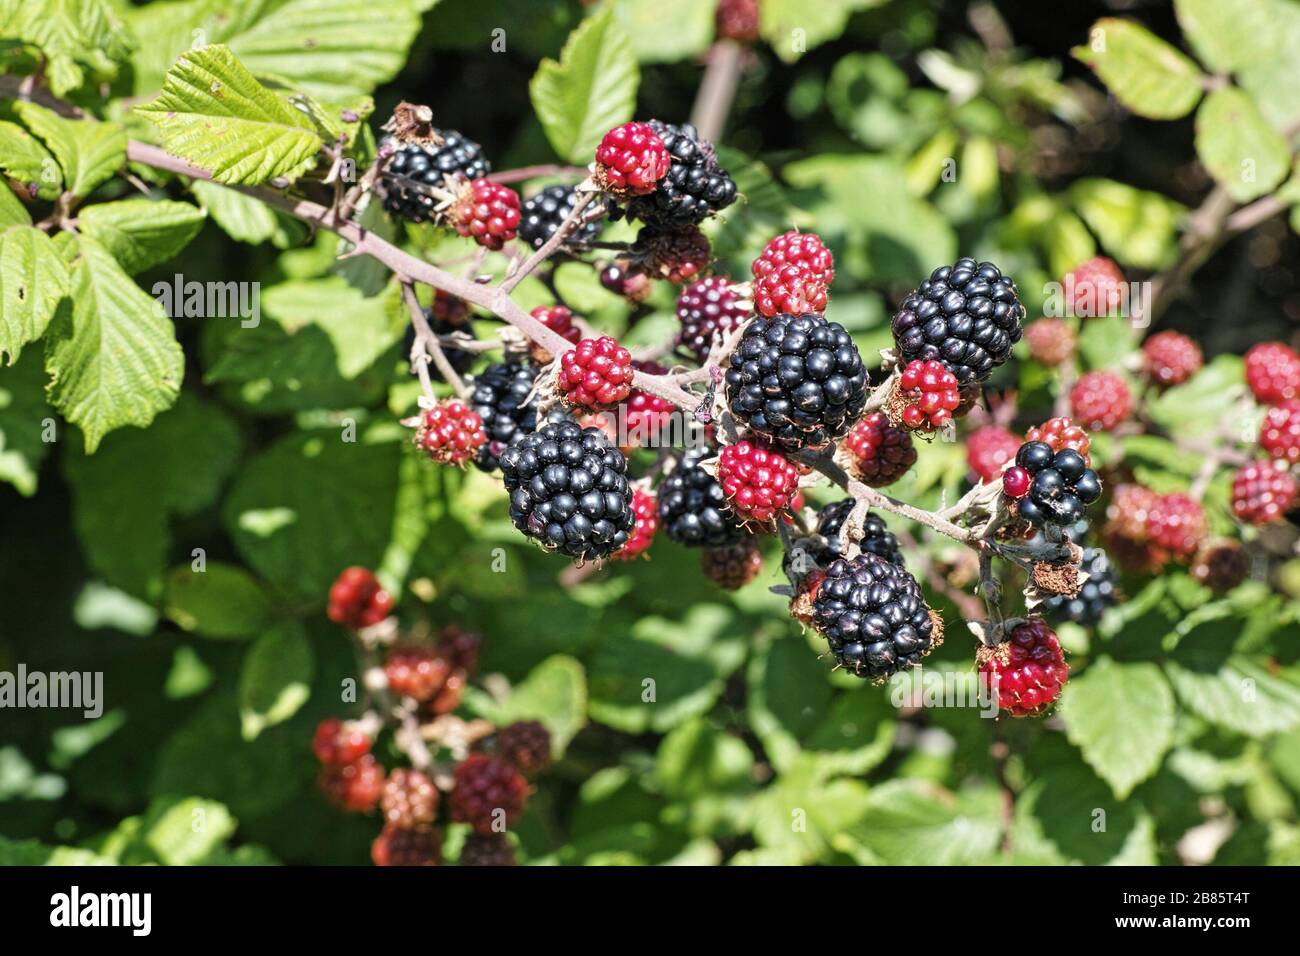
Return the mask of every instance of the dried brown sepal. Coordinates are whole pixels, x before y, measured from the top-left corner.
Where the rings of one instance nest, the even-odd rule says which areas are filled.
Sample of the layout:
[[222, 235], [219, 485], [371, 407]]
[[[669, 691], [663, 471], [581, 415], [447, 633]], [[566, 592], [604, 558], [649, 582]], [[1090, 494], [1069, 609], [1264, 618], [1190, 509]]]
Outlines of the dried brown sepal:
[[428, 106], [402, 101], [394, 110], [392, 116], [381, 128], [385, 131], [391, 133], [396, 141], [402, 144], [417, 144], [423, 146], [441, 146], [444, 141], [432, 124], [433, 114], [432, 109]]
[[1039, 561], [1034, 563], [1032, 577], [1034, 586], [1040, 591], [1050, 594], [1072, 597], [1076, 596], [1080, 588], [1079, 569], [1077, 564], [1069, 562], [1053, 562]]

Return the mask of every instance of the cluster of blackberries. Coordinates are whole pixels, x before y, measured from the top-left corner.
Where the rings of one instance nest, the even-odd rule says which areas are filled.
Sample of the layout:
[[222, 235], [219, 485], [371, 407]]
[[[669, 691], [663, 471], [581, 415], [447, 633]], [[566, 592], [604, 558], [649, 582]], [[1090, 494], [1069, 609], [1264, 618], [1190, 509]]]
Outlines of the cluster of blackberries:
[[670, 539], [687, 546], [719, 548], [738, 543], [747, 535], [729, 505], [721, 484], [702, 466], [702, 462], [716, 453], [710, 449], [696, 449], [684, 454], [670, 474], [660, 483], [658, 490], [659, 523]]
[[626, 476], [627, 460], [599, 429], [582, 427], [568, 418], [547, 422], [534, 432], [521, 435], [499, 456], [506, 489], [510, 494], [510, 517], [517, 529], [547, 548], [580, 559], [596, 559], [608, 556], [626, 543], [633, 528], [632, 493]]
[[1056, 595], [1049, 598], [1046, 604], [1048, 614], [1057, 620], [1067, 620], [1090, 626], [1100, 620], [1106, 609], [1117, 604], [1117, 585], [1113, 569], [1104, 551], [1099, 548], [1087, 548], [1083, 553], [1080, 570], [1088, 576], [1075, 596]]
[[1025, 310], [1019, 299], [1017, 285], [993, 264], [964, 257], [951, 266], [939, 267], [906, 298], [892, 320], [892, 330], [903, 364], [917, 360], [942, 362], [956, 377], [960, 387], [982, 382], [1010, 356], [1012, 345], [1020, 339]]
[[493, 363], [472, 380], [469, 401], [473, 409], [481, 418], [488, 440], [478, 453], [475, 463], [482, 471], [492, 472], [498, 468], [501, 454], [517, 435], [535, 430], [537, 414], [536, 399], [531, 395], [538, 371], [535, 366], [520, 362]]
[[[578, 200], [577, 189], [571, 185], [551, 185], [529, 199], [523, 204], [521, 221], [518, 230], [518, 237], [533, 249], [538, 249], [552, 237], [568, 216]], [[578, 246], [591, 241], [599, 235], [600, 225], [596, 221], [578, 226], [570, 232], [564, 241], [565, 246]]]
[[937, 643], [934, 622], [917, 580], [902, 567], [873, 553], [862, 553], [850, 561], [841, 559], [833, 562], [816, 588], [812, 603], [813, 624], [826, 639], [836, 661], [857, 676], [882, 680], [901, 670], [916, 665]]
[[789, 451], [824, 445], [845, 435], [863, 411], [866, 398], [866, 372], [859, 352], [848, 332], [840, 324], [827, 321], [822, 315], [811, 313], [800, 315], [780, 314], [770, 318], [757, 317], [745, 329], [725, 375], [726, 399], [730, 410], [742, 425]]
[[1036, 527], [1050, 526], [1061, 527], [1074, 525], [1084, 517], [1086, 506], [1096, 501], [1101, 495], [1101, 485], [1097, 476], [1080, 453], [1068, 447], [1056, 452], [1047, 442], [1031, 441], [1022, 445], [1015, 458], [1015, 465], [1004, 473], [1004, 489], [1007, 495], [1015, 500], [1014, 508], [1017, 515]]
[[444, 188], [444, 178], [458, 176], [471, 180], [487, 175], [491, 168], [480, 145], [453, 130], [434, 130], [442, 140], [442, 146], [426, 147], [416, 144], [407, 144], [397, 149], [386, 165], [381, 179], [384, 193], [383, 206], [386, 211], [416, 223], [424, 222], [431, 218], [438, 201], [429, 190]]
[[632, 198], [626, 205], [626, 215], [652, 225], [677, 226], [697, 224], [732, 204], [737, 197], [737, 188], [727, 171], [718, 164], [713, 145], [700, 137], [696, 129], [688, 123], [677, 126], [650, 119], [647, 124], [659, 137], [670, 156], [670, 165], [667, 173], [658, 182], [653, 192]]

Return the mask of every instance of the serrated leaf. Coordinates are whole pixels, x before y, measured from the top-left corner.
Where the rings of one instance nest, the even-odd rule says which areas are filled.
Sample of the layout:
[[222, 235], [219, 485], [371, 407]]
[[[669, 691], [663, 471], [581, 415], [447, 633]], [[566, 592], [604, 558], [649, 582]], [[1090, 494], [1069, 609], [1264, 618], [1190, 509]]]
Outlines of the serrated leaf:
[[45, 72], [52, 91], [61, 97], [86, 82], [85, 66], [95, 75], [107, 79], [116, 75], [118, 62], [129, 53], [131, 42], [114, 5], [103, 0], [45, 0], [39, 3], [20, 0], [0, 3], [0, 36], [26, 42], [40, 49], [46, 59]]
[[127, 140], [123, 126], [114, 122], [100, 122], [85, 118], [67, 119], [35, 103], [18, 101], [14, 105], [14, 109], [33, 133], [43, 141], [58, 162], [63, 172], [64, 190], [78, 197], [84, 197], [125, 165]]
[[1086, 761], [1111, 787], [1117, 798], [1125, 799], [1137, 784], [1154, 774], [1166, 752], [1172, 746], [1176, 711], [1173, 693], [1159, 668], [1151, 663], [1118, 663], [1109, 658], [1100, 658], [1081, 675], [1070, 680], [1063, 691], [1060, 707], [1070, 741], [1079, 746]]
[[894, 780], [874, 789], [870, 796], [870, 809], [865, 819], [832, 839], [833, 846], [856, 857], [858, 862], [893, 865], [964, 865], [986, 863], [996, 854], [1002, 835], [1001, 796], [995, 788], [985, 787], [958, 794], [949, 793], [927, 782], [914, 780]]
[[60, 301], [69, 291], [69, 276], [65, 264], [53, 242], [47, 234], [37, 228], [18, 226], [0, 232], [0, 359], [7, 355], [7, 363], [12, 365], [18, 358], [23, 346], [41, 337], [51, 320]]
[[1291, 152], [1286, 139], [1265, 120], [1249, 95], [1235, 88], [1227, 87], [1211, 92], [1201, 107], [1196, 116], [1196, 149], [1201, 161], [1237, 202], [1245, 202], [1268, 193], [1281, 183], [1289, 171]]
[[255, 185], [277, 177], [293, 179], [314, 165], [323, 140], [311, 119], [282, 96], [261, 85], [226, 46], [214, 45], [184, 53], [169, 72], [159, 97], [135, 111], [157, 124], [168, 152], [210, 172], [217, 183]]
[[239, 683], [241, 729], [244, 739], [252, 740], [268, 727], [281, 723], [294, 715], [310, 697], [312, 680], [315, 672], [315, 655], [302, 625], [296, 621], [285, 621], [272, 627], [250, 646], [245, 655]]
[[632, 118], [639, 79], [639, 69], [628, 38], [614, 17], [612, 9], [607, 6], [583, 21], [566, 42], [559, 61], [544, 59], [530, 82], [529, 93], [538, 118], [555, 152], [566, 161], [585, 165], [591, 161], [596, 147], [604, 133]]
[[587, 723], [587, 693], [586, 676], [581, 663], [568, 655], [554, 655], [541, 662], [501, 700], [478, 693], [471, 702], [471, 709], [500, 726], [514, 721], [537, 720], [545, 724], [551, 736], [553, 756], [562, 756], [570, 741]]
[[1088, 45], [1074, 47], [1072, 54], [1095, 71], [1114, 96], [1135, 114], [1153, 119], [1176, 119], [1189, 113], [1201, 96], [1203, 77], [1195, 63], [1171, 45], [1135, 22], [1112, 18], [1101, 18], [1090, 29]]
[[7, 121], [0, 121], [0, 169], [11, 178], [26, 186], [29, 193], [48, 200], [56, 198], [62, 191], [63, 176], [57, 161], [33, 135], [21, 126]]
[[45, 374], [38, 349], [10, 367], [0, 366], [0, 481], [8, 481], [22, 494], [29, 497], [35, 493], [40, 465], [48, 453], [51, 443], [46, 440], [46, 421], [53, 414], [44, 397]]
[[173, 515], [190, 515], [211, 504], [238, 457], [239, 431], [218, 405], [204, 403], [184, 392], [174, 407], [160, 416], [149, 429], [125, 429], [108, 436], [96, 454], [88, 455], [76, 448], [65, 450], [63, 462], [73, 493], [73, 515], [78, 539], [92, 570], [106, 581], [138, 597], [156, 600], [160, 594], [170, 536], [167, 524]]
[[1162, 268], [1173, 260], [1177, 252], [1175, 243], [1178, 225], [1186, 210], [1182, 205], [1157, 193], [1143, 190], [1112, 180], [1096, 178], [1078, 180], [1071, 188], [1070, 196], [1078, 212], [1109, 254], [1125, 265], [1151, 269]]
[[171, 322], [157, 301], [142, 291], [102, 246], [89, 237], [78, 237], [70, 284], [71, 315], [51, 327], [46, 349], [46, 366], [52, 377], [48, 392], [52, 404], [70, 421], [82, 427], [87, 453], [93, 453], [106, 433], [128, 424], [144, 428], [176, 401], [183, 373], [183, 356]]
[[643, 63], [680, 61], [704, 53], [714, 38], [714, 6], [699, 0], [619, 0], [614, 6], [617, 18], [631, 41], [638, 60]]
[[163, 609], [165, 614], [183, 630], [214, 638], [243, 638], [253, 635], [267, 624], [271, 611], [269, 598], [261, 586], [243, 569], [237, 566], [215, 561], [206, 563], [201, 571], [189, 565], [172, 569], [166, 576], [163, 593]]
[[1155, 821], [1136, 797], [1118, 801], [1099, 778], [1076, 758], [1073, 764], [1046, 767], [1017, 800], [1011, 842], [1018, 856], [1028, 863], [1057, 865], [1082, 863], [1088, 865], [1154, 865], [1156, 861]]
[[1258, 0], [1174, 0], [1177, 19], [1187, 39], [1203, 62], [1215, 72], [1228, 73], [1253, 63], [1269, 59], [1282, 52], [1281, 37], [1276, 29], [1277, 13], [1272, 4]]
[[78, 214], [78, 227], [80, 231], [99, 241], [118, 261], [127, 272], [134, 274], [169, 260], [181, 251], [200, 231], [205, 217], [202, 210], [188, 203], [134, 198], [85, 207]]

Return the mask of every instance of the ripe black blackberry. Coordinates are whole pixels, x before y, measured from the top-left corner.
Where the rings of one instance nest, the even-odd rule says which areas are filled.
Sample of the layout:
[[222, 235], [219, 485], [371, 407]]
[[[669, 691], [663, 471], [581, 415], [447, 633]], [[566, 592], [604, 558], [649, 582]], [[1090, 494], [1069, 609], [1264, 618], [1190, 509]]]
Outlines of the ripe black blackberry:
[[942, 632], [936, 633], [936, 622], [926, 604], [919, 583], [905, 570], [873, 553], [863, 553], [849, 561], [842, 559], [834, 561], [817, 587], [812, 606], [814, 626], [826, 639], [837, 662], [859, 677], [884, 680], [898, 671], [912, 667], [941, 641]]
[[517, 434], [530, 432], [536, 429], [536, 399], [530, 397], [538, 372], [535, 366], [518, 362], [493, 363], [472, 379], [469, 403], [482, 420], [489, 441], [479, 451], [474, 463], [481, 471], [492, 472], [499, 467], [501, 454]]
[[509, 837], [503, 833], [486, 834], [470, 833], [465, 839], [458, 860], [460, 866], [516, 866], [515, 852]]
[[[818, 513], [817, 533], [827, 539], [828, 543], [824, 559], [818, 562], [823, 566], [828, 566], [835, 559], [841, 557], [847, 544], [841, 533], [853, 509], [855, 502], [851, 497], [824, 506]], [[872, 553], [900, 567], [906, 566], [896, 537], [877, 514], [868, 512], [863, 523], [863, 536], [859, 544], [862, 551]]]
[[480, 146], [455, 130], [434, 130], [443, 140], [442, 146], [432, 147], [410, 144], [398, 148], [384, 168], [381, 179], [384, 191], [383, 207], [388, 212], [416, 223], [427, 221], [432, 215], [438, 200], [420, 187], [443, 188], [445, 176], [459, 176], [472, 180], [485, 176], [492, 170]]
[[661, 482], [657, 490], [660, 525], [669, 538], [683, 545], [694, 547], [720, 548], [737, 543], [745, 537], [746, 533], [728, 504], [724, 491], [719, 483], [700, 463], [716, 453], [711, 449], [698, 449], [683, 455], [672, 472]]
[[[517, 233], [520, 239], [536, 250], [552, 237], [577, 202], [578, 196], [575, 186], [551, 185], [523, 203], [521, 220]], [[577, 245], [592, 241], [597, 237], [600, 227], [599, 223], [594, 222], [578, 226], [569, 234], [562, 245]]]
[[1113, 570], [1107, 555], [1101, 548], [1089, 548], [1084, 550], [1080, 569], [1089, 575], [1074, 598], [1058, 595], [1050, 597], [1046, 604], [1048, 615], [1058, 621], [1068, 620], [1085, 625], [1093, 624], [1100, 620], [1105, 610], [1117, 602], [1117, 587]]
[[499, 458], [506, 488], [510, 495], [510, 515], [515, 527], [547, 548], [580, 559], [603, 558], [624, 546], [633, 527], [632, 493], [626, 476], [627, 460], [597, 428], [585, 428], [568, 418], [545, 423], [535, 431], [517, 437]]
[[810, 313], [801, 315], [779, 314], [771, 318], [757, 318], [746, 327], [725, 375], [727, 403], [733, 415], [753, 432], [768, 438], [787, 451], [824, 445], [845, 435], [861, 414], [866, 400], [866, 372], [859, 352], [848, 332], [838, 323], [829, 322], [821, 315]]
[[995, 265], [965, 257], [950, 266], [939, 267], [906, 298], [892, 319], [892, 330], [903, 364], [916, 360], [940, 360], [956, 377], [960, 386], [982, 382], [1009, 357], [1012, 345], [1020, 339], [1025, 310], [1020, 302], [1015, 282], [1002, 274]]
[[662, 140], [671, 157], [670, 169], [650, 194], [633, 198], [626, 206], [626, 215], [652, 225], [675, 226], [696, 224], [733, 203], [737, 194], [736, 185], [727, 172], [717, 162], [713, 144], [699, 137], [697, 130], [689, 124], [675, 126], [651, 119], [648, 124]]
[[1069, 447], [1055, 452], [1047, 442], [1031, 441], [1022, 445], [1016, 456], [1015, 465], [1029, 474], [1030, 480], [1027, 493], [1015, 500], [1014, 508], [1017, 515], [1035, 527], [1053, 526], [1062, 529], [1072, 526], [1084, 518], [1086, 507], [1101, 496], [1101, 485], [1097, 476], [1080, 453]]

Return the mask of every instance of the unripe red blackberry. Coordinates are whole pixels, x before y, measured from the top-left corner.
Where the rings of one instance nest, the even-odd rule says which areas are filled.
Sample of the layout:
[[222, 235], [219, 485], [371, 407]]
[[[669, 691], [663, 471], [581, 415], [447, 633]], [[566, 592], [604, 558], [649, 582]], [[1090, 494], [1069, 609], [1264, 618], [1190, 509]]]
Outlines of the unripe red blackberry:
[[1280, 520], [1295, 504], [1300, 488], [1282, 461], [1253, 461], [1239, 468], [1234, 475], [1231, 494], [1232, 508], [1237, 517], [1250, 524], [1262, 525]]
[[1275, 404], [1291, 399], [1300, 398], [1300, 355], [1282, 342], [1264, 342], [1254, 346], [1245, 354], [1245, 373], [1248, 385], [1258, 400], [1264, 404]]
[[712, 249], [707, 237], [695, 225], [681, 225], [669, 227], [645, 226], [638, 234], [634, 247], [643, 255], [641, 267], [645, 275], [678, 284], [686, 283], [706, 271], [712, 260]]
[[372, 860], [376, 866], [434, 866], [441, 863], [441, 834], [437, 829], [430, 826], [406, 828], [388, 822], [373, 843], [371, 850]]
[[1107, 530], [1119, 536], [1135, 542], [1145, 541], [1148, 537], [1151, 512], [1155, 509], [1159, 496], [1154, 492], [1140, 485], [1130, 484], [1121, 484], [1116, 487], [1107, 511]]
[[1162, 331], [1145, 340], [1142, 347], [1145, 371], [1151, 381], [1162, 387], [1177, 385], [1189, 379], [1203, 365], [1203, 356], [1199, 345], [1190, 337], [1174, 331]]
[[1072, 325], [1067, 320], [1059, 318], [1041, 318], [1025, 327], [1024, 333], [1030, 354], [1033, 359], [1048, 367], [1056, 367], [1067, 361], [1074, 355], [1077, 343], [1077, 335]]
[[1300, 463], [1300, 400], [1288, 399], [1267, 410], [1260, 429], [1259, 444], [1271, 457], [1292, 464]]
[[313, 753], [322, 764], [342, 765], [352, 763], [370, 751], [371, 739], [355, 725], [335, 718], [328, 718], [318, 724], [313, 740]]
[[423, 412], [414, 440], [417, 446], [427, 453], [434, 462], [462, 466], [474, 459], [487, 443], [488, 439], [482, 420], [476, 412], [460, 400], [453, 399], [441, 402]]
[[628, 122], [605, 133], [595, 152], [596, 167], [594, 178], [601, 189], [620, 199], [655, 192], [659, 182], [669, 171], [671, 159], [662, 139], [651, 125], [639, 122]]
[[826, 638], [836, 661], [856, 676], [883, 681], [900, 670], [913, 667], [941, 641], [942, 631], [924, 600], [918, 581], [900, 566], [871, 553], [862, 553], [850, 561], [841, 559], [832, 563], [813, 594], [812, 609], [815, 628]]
[[353, 566], [344, 570], [330, 589], [327, 613], [330, 620], [349, 628], [356, 629], [370, 626], [384, 619], [391, 613], [394, 603], [392, 596], [386, 591], [372, 572], [359, 566]]
[[705, 549], [701, 556], [701, 569], [705, 576], [721, 589], [729, 591], [739, 590], [756, 578], [761, 571], [763, 562], [762, 552], [753, 538], [748, 538], [727, 547]]
[[1083, 374], [1071, 389], [1069, 396], [1073, 418], [1085, 428], [1092, 430], [1110, 431], [1129, 416], [1132, 406], [1132, 395], [1125, 380], [1117, 373], [1105, 370], [1098, 370]]
[[[567, 307], [560, 305], [553, 306], [539, 306], [531, 310], [530, 315], [574, 345], [581, 341], [582, 331], [573, 323], [573, 314]], [[553, 359], [551, 353], [535, 342], [530, 345], [530, 354], [534, 361], [542, 365], [549, 364]]]
[[460, 705], [467, 680], [465, 670], [453, 669], [436, 693], [429, 699], [420, 703], [418, 711], [422, 719], [430, 719], [451, 713]]
[[1250, 572], [1250, 557], [1239, 542], [1231, 539], [1219, 539], [1204, 543], [1198, 551], [1191, 568], [1194, 578], [1217, 593], [1229, 591], [1245, 581]]
[[329, 801], [339, 808], [351, 812], [365, 813], [371, 811], [379, 801], [385, 781], [383, 768], [372, 754], [367, 753], [348, 764], [327, 764], [321, 767], [317, 779], [318, 785]]
[[717, 476], [732, 510], [744, 521], [752, 521], [769, 526], [779, 513], [788, 507], [798, 490], [800, 469], [777, 451], [765, 445], [748, 441], [741, 441], [736, 444], [723, 447], [719, 453]]
[[1032, 618], [1012, 629], [1003, 642], [994, 647], [981, 646], [977, 653], [978, 671], [996, 685], [1000, 710], [1014, 717], [1040, 716], [1060, 697], [1063, 686], [1069, 679], [1069, 669], [1056, 634], [1042, 618]]
[[380, 799], [380, 806], [386, 822], [402, 828], [410, 829], [420, 825], [432, 824], [435, 818], [439, 800], [439, 793], [431, 779], [421, 771], [405, 768], [399, 768], [392, 771], [385, 782]]
[[529, 776], [539, 773], [549, 767], [552, 761], [551, 736], [545, 725], [535, 720], [515, 721], [501, 729], [496, 736], [496, 754], [511, 764], [522, 773]]
[[480, 245], [490, 250], [498, 250], [515, 237], [521, 218], [521, 209], [518, 194], [512, 189], [484, 178], [467, 184], [448, 210], [448, 219], [459, 235], [473, 239]]
[[800, 232], [793, 230], [771, 239], [751, 265], [753, 279], [757, 280], [791, 265], [803, 266], [811, 270], [828, 287], [834, 278], [833, 256], [816, 233]]
[[1020, 339], [1025, 310], [1019, 299], [1017, 285], [993, 264], [964, 257], [951, 266], [939, 267], [905, 299], [891, 321], [900, 362], [940, 361], [952, 372], [961, 387], [985, 381], [993, 371], [1010, 357], [1012, 345]]
[[524, 809], [528, 793], [528, 782], [511, 764], [501, 759], [481, 754], [471, 754], [454, 769], [454, 783], [449, 802], [452, 821], [469, 824], [479, 834], [489, 834], [501, 832], [517, 819]]
[[602, 336], [595, 339], [584, 339], [562, 356], [557, 388], [566, 405], [595, 411], [611, 407], [630, 396], [634, 371], [630, 352], [611, 337]]
[[850, 457], [850, 464], [855, 477], [871, 487], [885, 487], [902, 477], [917, 461], [917, 453], [909, 432], [890, 424], [887, 416], [881, 412], [874, 412], [860, 419], [843, 441], [842, 446]]
[[635, 518], [635, 523], [626, 544], [611, 556], [615, 560], [629, 561], [639, 557], [647, 551], [653, 542], [659, 524], [658, 503], [654, 496], [640, 489], [635, 489], [633, 493], [632, 508]]
[[1158, 496], [1148, 515], [1147, 524], [1147, 535], [1153, 543], [1177, 557], [1186, 558], [1194, 554], [1206, 535], [1206, 516], [1200, 504], [1184, 493], [1173, 493]]
[[516, 866], [514, 849], [508, 836], [504, 833], [484, 835], [472, 832], [465, 839], [457, 863], [462, 866]]
[[1111, 316], [1121, 314], [1127, 305], [1127, 285], [1123, 273], [1114, 261], [1106, 257], [1098, 256], [1082, 264], [1065, 277], [1064, 289], [1068, 314], [1082, 318]]
[[902, 423], [912, 430], [931, 432], [943, 427], [950, 421], [960, 402], [957, 377], [941, 362], [914, 360], [905, 367], [899, 379], [897, 395], [902, 407], [898, 415]]
[[739, 303], [743, 301], [731, 287], [731, 280], [724, 276], [712, 276], [697, 280], [683, 288], [678, 298], [676, 312], [681, 327], [677, 335], [677, 344], [689, 350], [702, 363], [706, 360], [715, 335], [724, 338], [750, 317], [750, 310]]
[[432, 648], [411, 646], [397, 646], [389, 651], [384, 667], [388, 685], [394, 693], [421, 701], [430, 700], [442, 687], [453, 669], [450, 663]]
[[715, 13], [716, 36], [721, 39], [729, 39], [739, 43], [753, 43], [758, 39], [760, 22], [759, 9], [759, 0], [720, 0]]
[[[629, 396], [622, 404], [622, 413], [624, 426], [623, 447], [625, 454], [630, 454], [633, 449], [652, 445], [657, 436], [671, 423], [676, 407], [671, 401], [658, 395], [634, 387]], [[665, 375], [669, 370], [656, 362], [632, 361], [633, 369], [651, 375]]]
[[752, 284], [752, 294], [755, 310], [759, 315], [770, 317], [783, 313], [824, 313], [828, 299], [827, 285], [820, 275], [802, 264], [790, 263], [755, 278]]
[[976, 429], [967, 437], [966, 444], [967, 463], [971, 471], [982, 481], [992, 482], [1002, 475], [1003, 466], [1014, 458], [1022, 443], [1019, 438], [1007, 429], [999, 425], [989, 424]]
[[444, 625], [438, 633], [438, 655], [445, 659], [455, 670], [462, 670], [471, 674], [477, 671], [479, 653], [482, 642], [482, 634], [466, 630], [454, 624]]
[[1050, 419], [1041, 425], [1032, 427], [1026, 433], [1025, 441], [1030, 442], [1040, 441], [1050, 445], [1054, 452], [1068, 448], [1077, 451], [1091, 467], [1090, 450], [1090, 440], [1086, 431], [1073, 423], [1069, 417], [1058, 417]]

